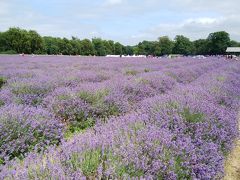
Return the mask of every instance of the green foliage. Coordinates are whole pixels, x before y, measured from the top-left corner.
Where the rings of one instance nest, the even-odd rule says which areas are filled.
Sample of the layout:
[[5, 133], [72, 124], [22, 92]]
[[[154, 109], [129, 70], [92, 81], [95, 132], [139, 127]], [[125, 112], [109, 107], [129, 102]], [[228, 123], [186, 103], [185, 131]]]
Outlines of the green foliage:
[[82, 154], [75, 153], [71, 155], [71, 158], [69, 162], [66, 163], [70, 163], [72, 168], [76, 171], [80, 169], [83, 173], [84, 175], [88, 177], [92, 177], [96, 176], [97, 170], [101, 162], [101, 156], [102, 158], [101, 149], [95, 149], [93, 150], [89, 150], [85, 152]]
[[131, 46], [125, 46], [124, 50], [124, 54], [129, 55], [133, 55], [134, 53], [133, 47]]
[[128, 75], [130, 75], [135, 76], [138, 72], [135, 70], [126, 70], [125, 74]]
[[182, 156], [178, 156], [175, 158], [174, 165], [174, 170], [177, 175], [177, 179], [180, 180], [184, 179], [186, 180], [190, 180], [191, 178], [190, 172], [189, 171], [186, 167], [181, 164], [185, 162], [184, 161], [181, 157]]
[[8, 50], [4, 51], [1, 51], [0, 54], [17, 54], [17, 52], [13, 50]]
[[204, 115], [203, 113], [199, 113], [191, 112], [189, 108], [184, 108], [182, 114], [183, 118], [187, 121], [185, 122], [191, 123], [195, 123], [202, 122], [204, 119]]
[[74, 135], [83, 133], [87, 130], [85, 129], [83, 129], [79, 127], [74, 127], [74, 130], [68, 127], [67, 127], [64, 133], [64, 139], [68, 140], [72, 138]]
[[226, 78], [225, 76], [218, 76], [217, 79], [218, 81], [223, 82], [227, 79]]
[[0, 75], [0, 89], [7, 81], [8, 80], [4, 77], [1, 77]]
[[193, 54], [194, 50], [194, 46], [193, 44], [188, 38], [181, 35], [177, 35], [175, 38], [175, 42], [173, 50], [174, 55], [175, 54], [179, 54], [188, 55]]
[[148, 55], [159, 56], [173, 54], [193, 55], [194, 54], [202, 55], [213, 54], [224, 54], [227, 46], [236, 47], [240, 46], [240, 43], [229, 38], [229, 34], [224, 31], [216, 32], [212, 33], [205, 39], [201, 39], [191, 42], [188, 38], [181, 35], [177, 35], [174, 42], [167, 36], [159, 37], [157, 41], [143, 41], [134, 46], [125, 46], [118, 42], [115, 42], [111, 40], [103, 40], [100, 38], [93, 38], [92, 40], [86, 39], [81, 40], [76, 37], [72, 37], [71, 39], [63, 38], [58, 38], [46, 36], [47, 37], [41, 37], [36, 31], [32, 30], [26, 30], [13, 27], [15, 28], [10, 28], [5, 32], [0, 32], [0, 54], [32, 53], [39, 54], [52, 54], [75, 55], [82, 55], [87, 56], [91, 55], [104, 56], [108, 54], [124, 55]]
[[59, 38], [49, 37], [43, 37], [44, 48], [44, 52], [48, 54], [59, 54], [60, 51], [58, 46], [58, 42]]
[[200, 39], [198, 40], [197, 40], [193, 42], [195, 47], [195, 54], [198, 55], [204, 55], [208, 53], [208, 47], [207, 49], [208, 43], [209, 42], [205, 39]]
[[231, 40], [230, 43], [230, 45], [228, 46], [233, 47], [240, 47], [240, 43], [236, 42], [238, 41]]
[[159, 37], [159, 44], [161, 48], [161, 55], [167, 55], [172, 54], [172, 50], [174, 45], [174, 42], [171, 40], [170, 40], [168, 36], [162, 36], [164, 37]]
[[141, 178], [139, 177], [144, 176], [144, 171], [140, 169], [136, 169], [133, 164], [129, 164], [131, 165], [123, 165], [117, 168], [116, 172], [119, 177], [122, 177], [127, 174], [128, 175], [131, 177], [137, 177]]
[[97, 91], [96, 93], [92, 93], [87, 91], [82, 91], [78, 93], [78, 96], [85, 101], [91, 104], [96, 104], [101, 101], [102, 101], [105, 96], [108, 95], [108, 91], [104, 91], [104, 90], [102, 91]]
[[82, 51], [81, 50], [81, 55], [86, 55], [86, 56], [90, 55], [94, 55], [94, 47], [91, 41], [87, 39], [85, 39], [81, 41]]
[[34, 53], [41, 52], [43, 48], [43, 40], [42, 38], [36, 31], [30, 30], [28, 33], [30, 43], [30, 47], [31, 49], [29, 53]]
[[94, 38], [93, 37], [92, 42], [94, 46], [95, 51], [95, 55], [100, 56], [104, 56], [108, 53], [106, 53], [106, 49], [104, 48], [107, 48], [103, 45], [107, 45], [106, 46], [108, 45], [107, 42], [105, 44], [101, 38]]
[[134, 80], [137, 80], [135, 81], [141, 84], [149, 84], [149, 81], [148, 80], [141, 77]]
[[43, 42], [42, 38], [37, 32], [32, 30], [28, 31], [18, 28], [10, 28], [9, 30], [5, 32], [5, 42], [4, 40], [5, 46], [4, 44], [5, 48], [4, 49], [8, 51], [10, 50], [14, 51], [18, 53], [34, 53], [38, 51], [41, 51], [43, 47]]
[[4, 105], [5, 105], [4, 101], [0, 99], [0, 107]]
[[85, 119], [84, 112], [80, 112], [76, 117], [76, 121], [72, 122], [67, 129], [68, 132], [66, 133], [72, 133], [81, 132], [83, 130], [93, 126], [95, 124], [95, 120], [92, 117], [86, 118]]
[[144, 42], [140, 42], [134, 50], [134, 54], [141, 55], [155, 55], [159, 56], [161, 53], [161, 48], [158, 42], [156, 41], [142, 41]]
[[150, 72], [150, 69], [146, 68], [145, 67], [144, 72]]
[[123, 45], [118, 42], [117, 41], [114, 45], [114, 54], [118, 55], [122, 55], [123, 53]]
[[228, 33], [224, 31], [222, 31], [218, 32], [210, 33], [207, 39], [208, 43], [208, 45], [209, 53], [213, 55], [218, 54], [225, 54], [225, 52], [227, 48], [230, 44], [230, 38]]

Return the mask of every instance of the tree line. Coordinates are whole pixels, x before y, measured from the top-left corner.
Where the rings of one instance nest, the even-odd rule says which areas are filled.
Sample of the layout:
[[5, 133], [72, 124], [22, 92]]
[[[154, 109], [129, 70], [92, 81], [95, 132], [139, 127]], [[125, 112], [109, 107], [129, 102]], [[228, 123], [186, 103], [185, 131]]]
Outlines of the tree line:
[[144, 55], [161, 56], [171, 54], [196, 55], [209, 55], [224, 54], [227, 47], [233, 47], [240, 46], [240, 43], [231, 39], [228, 33], [224, 31], [210, 33], [206, 39], [200, 39], [193, 41], [186, 37], [182, 35], [177, 35], [173, 40], [166, 36], [159, 37], [157, 41], [143, 41], [134, 46], [125, 46], [118, 42], [115, 42], [111, 40], [104, 40], [100, 38], [86, 39], [81, 40], [76, 37], [72, 37], [71, 39], [47, 36], [40, 36], [36, 31], [32, 30], [26, 30], [13, 27], [4, 32], [0, 32], [0, 53], [13, 54], [19, 53], [32, 54], [47, 54], [52, 55], [56, 54], [71, 55], [82, 55], [86, 56], [93, 55], [99, 56], [112, 55], [134, 55], [132, 54], [140, 55]]

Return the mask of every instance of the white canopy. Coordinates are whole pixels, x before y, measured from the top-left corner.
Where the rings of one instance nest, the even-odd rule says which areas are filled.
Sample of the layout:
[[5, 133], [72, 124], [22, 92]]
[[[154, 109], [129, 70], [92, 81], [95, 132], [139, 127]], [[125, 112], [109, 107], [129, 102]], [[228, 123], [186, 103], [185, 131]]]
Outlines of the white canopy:
[[227, 52], [240, 52], [240, 47], [228, 47], [226, 51]]

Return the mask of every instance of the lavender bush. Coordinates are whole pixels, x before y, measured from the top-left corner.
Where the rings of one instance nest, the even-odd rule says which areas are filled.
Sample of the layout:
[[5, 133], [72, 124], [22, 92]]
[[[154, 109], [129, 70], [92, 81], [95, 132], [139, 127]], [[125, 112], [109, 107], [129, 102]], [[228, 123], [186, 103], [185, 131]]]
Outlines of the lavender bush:
[[0, 156], [2, 163], [6, 160], [10, 160], [16, 157], [21, 158], [27, 153], [32, 150], [36, 149], [40, 150], [46, 146], [46, 145], [57, 144], [59, 143], [62, 137], [62, 127], [60, 123], [53, 119], [53, 116], [46, 111], [40, 108], [25, 107], [23, 106], [9, 105], [0, 109]]

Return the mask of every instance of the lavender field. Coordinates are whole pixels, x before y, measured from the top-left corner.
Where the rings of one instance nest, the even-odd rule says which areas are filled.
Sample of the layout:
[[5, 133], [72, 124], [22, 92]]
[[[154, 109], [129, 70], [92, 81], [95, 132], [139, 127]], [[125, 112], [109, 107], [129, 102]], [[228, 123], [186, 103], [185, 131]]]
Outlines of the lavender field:
[[224, 175], [224, 160], [232, 148], [234, 140], [238, 137], [238, 116], [240, 104], [240, 62], [227, 60], [217, 57], [209, 57], [205, 59], [194, 59], [189, 57], [174, 59], [130, 58], [80, 57], [56, 56], [42, 57], [0, 56], [0, 179], [163, 179], [221, 179]]

